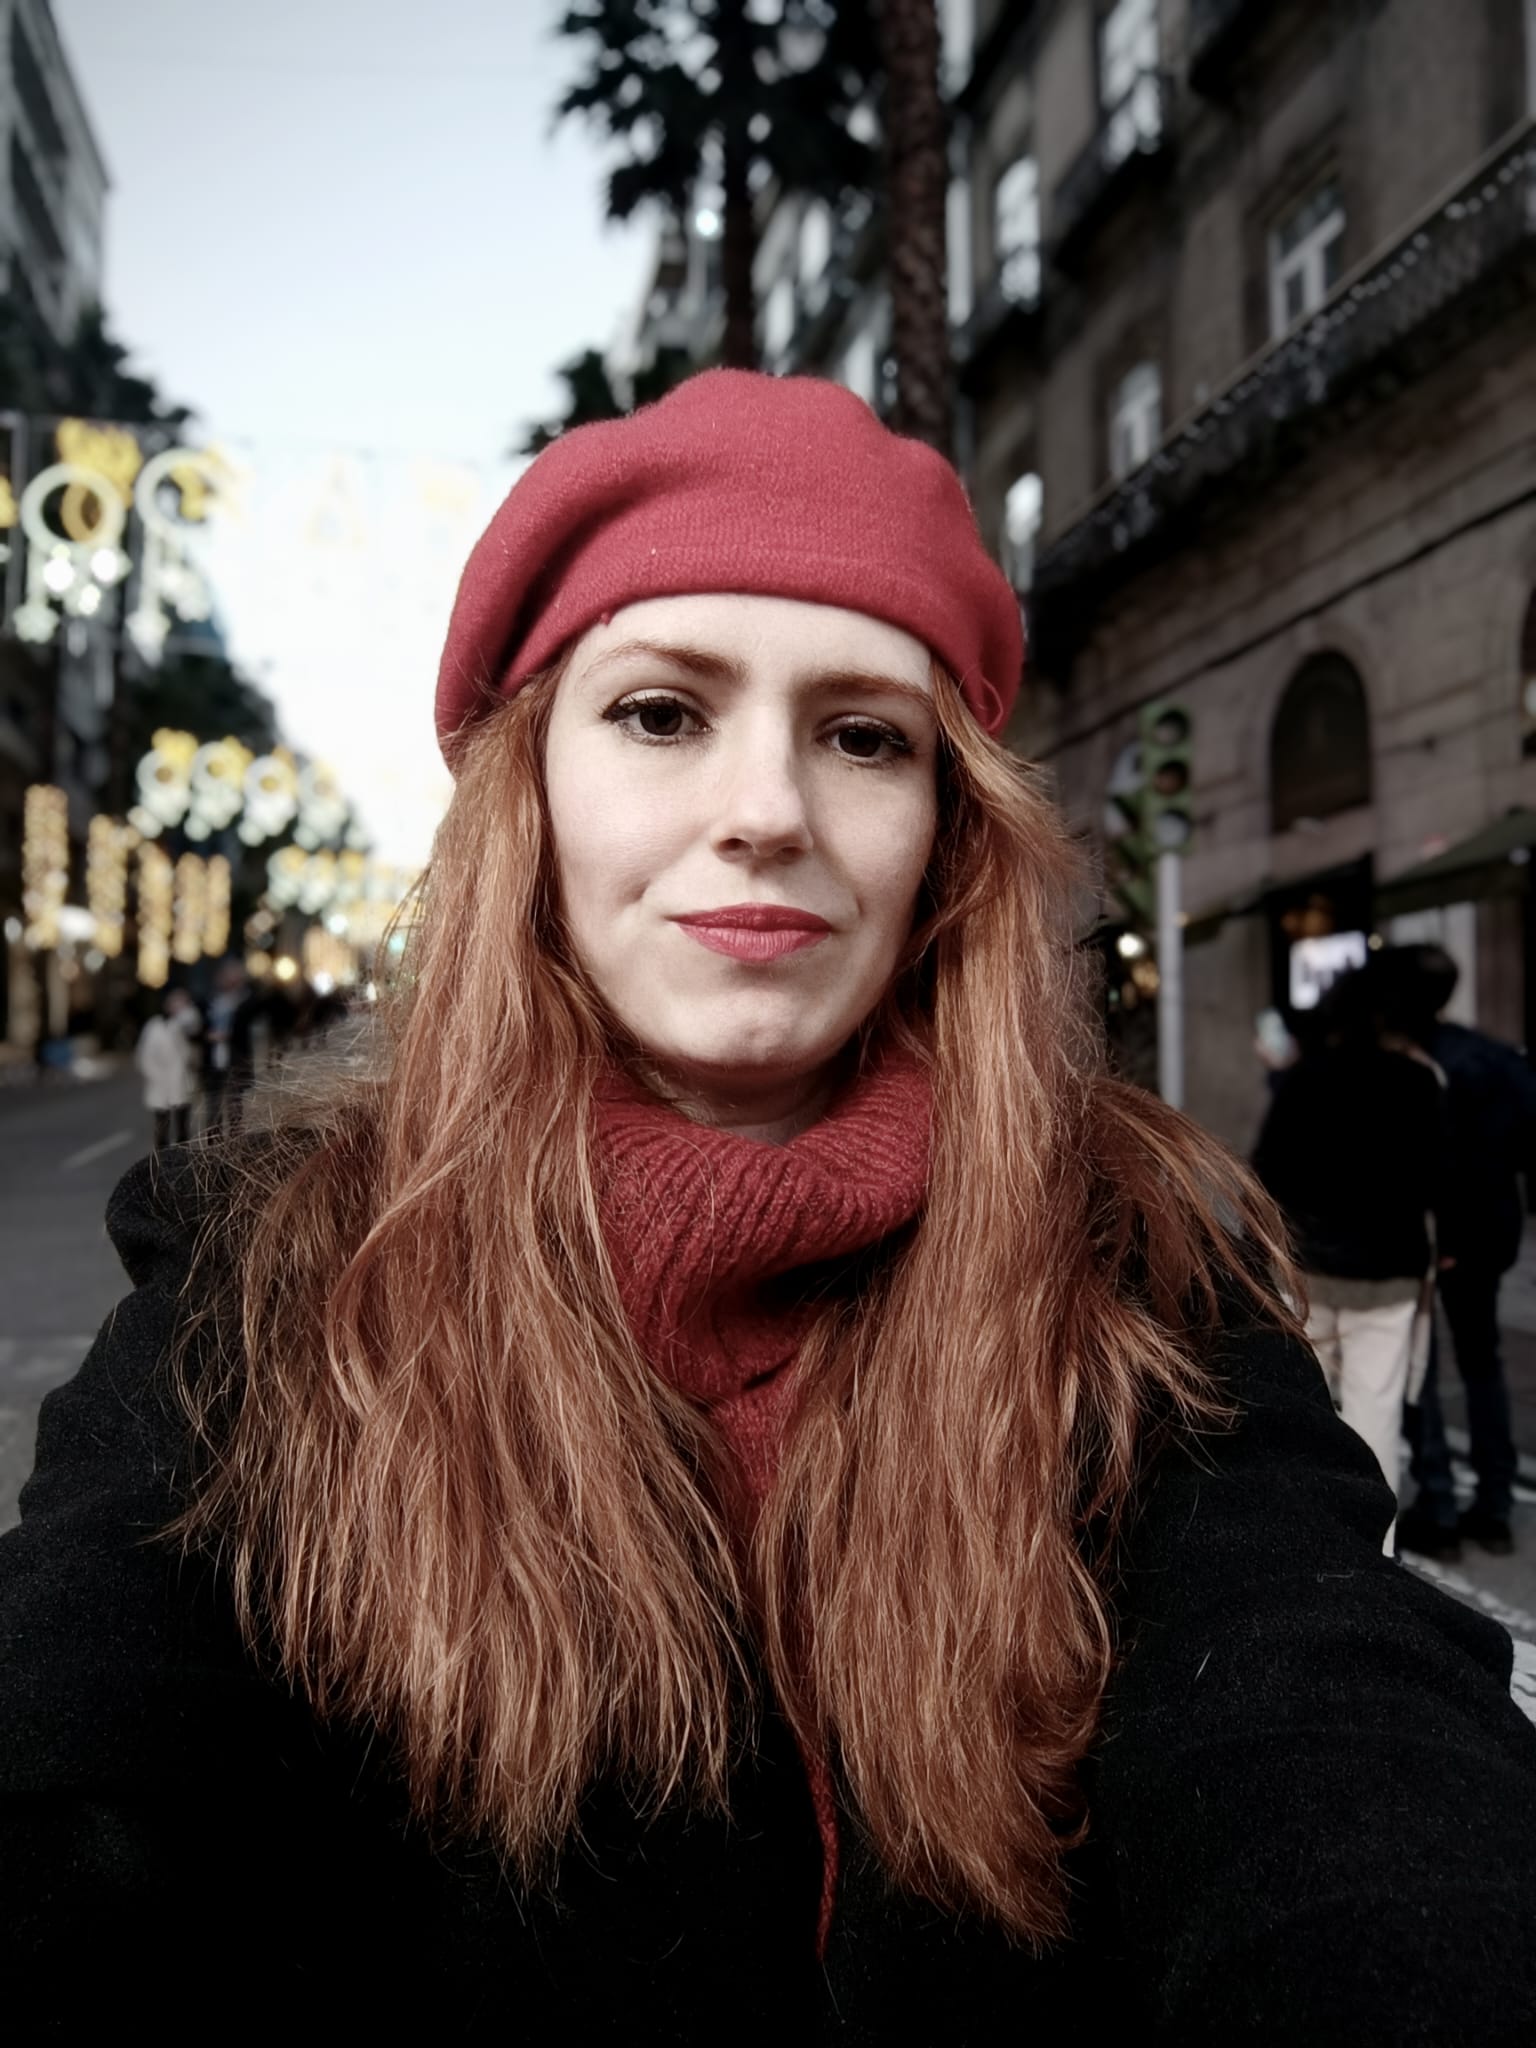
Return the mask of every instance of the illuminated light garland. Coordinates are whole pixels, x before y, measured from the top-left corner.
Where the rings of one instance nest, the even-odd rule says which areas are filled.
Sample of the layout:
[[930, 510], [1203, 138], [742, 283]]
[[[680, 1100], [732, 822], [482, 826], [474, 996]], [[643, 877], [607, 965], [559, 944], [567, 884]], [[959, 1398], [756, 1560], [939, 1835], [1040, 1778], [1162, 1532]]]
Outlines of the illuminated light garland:
[[358, 978], [357, 958], [351, 946], [321, 925], [314, 925], [304, 932], [302, 942], [302, 960], [306, 977], [319, 993], [325, 994], [337, 986], [351, 986]]
[[143, 842], [138, 849], [138, 946], [137, 977], [142, 986], [162, 988], [168, 979], [173, 918], [173, 864], [162, 848], [152, 842]]
[[175, 864], [173, 890], [173, 934], [171, 950], [175, 959], [183, 965], [195, 964], [202, 956], [207, 900], [207, 868], [202, 856], [184, 852]]
[[206, 864], [206, 888], [202, 947], [205, 955], [212, 959], [221, 959], [229, 949], [231, 900], [231, 870], [229, 861], [223, 855], [213, 855]]
[[39, 951], [56, 949], [60, 940], [59, 915], [67, 894], [69, 849], [67, 800], [63, 790], [51, 785], [31, 785], [26, 792], [24, 802], [23, 847], [23, 908], [26, 920], [24, 937], [27, 947]]
[[118, 958], [123, 951], [128, 875], [128, 855], [139, 842], [139, 833], [110, 816], [98, 815], [92, 818], [88, 829], [86, 886], [88, 907], [95, 924], [94, 946], [106, 958]]

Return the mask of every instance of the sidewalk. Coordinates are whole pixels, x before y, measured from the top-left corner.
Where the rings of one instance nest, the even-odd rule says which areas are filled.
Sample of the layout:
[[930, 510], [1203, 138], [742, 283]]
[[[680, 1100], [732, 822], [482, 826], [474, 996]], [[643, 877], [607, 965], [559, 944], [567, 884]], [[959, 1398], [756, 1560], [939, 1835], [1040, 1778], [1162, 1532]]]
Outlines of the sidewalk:
[[[1504, 1278], [1500, 1293], [1500, 1318], [1506, 1374], [1511, 1400], [1513, 1435], [1521, 1457], [1523, 1480], [1536, 1485], [1536, 1221], [1528, 1222], [1520, 1260]], [[1462, 1388], [1442, 1318], [1440, 1390], [1447, 1427], [1458, 1433], [1465, 1430], [1465, 1408]]]

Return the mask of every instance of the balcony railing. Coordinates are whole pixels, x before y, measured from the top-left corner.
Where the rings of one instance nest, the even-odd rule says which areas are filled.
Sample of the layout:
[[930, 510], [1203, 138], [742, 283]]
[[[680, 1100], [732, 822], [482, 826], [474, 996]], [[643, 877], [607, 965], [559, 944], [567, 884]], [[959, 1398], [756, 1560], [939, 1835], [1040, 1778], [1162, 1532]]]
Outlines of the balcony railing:
[[1052, 198], [1052, 254], [1057, 262], [1069, 266], [1101, 221], [1150, 163], [1165, 160], [1172, 142], [1170, 82], [1164, 73], [1150, 69], [1139, 74], [1117, 103], [1103, 112], [1098, 130], [1058, 183]]
[[1035, 329], [1041, 309], [1041, 265], [1038, 251], [1020, 251], [1008, 254], [979, 295], [968, 318], [954, 331], [953, 344], [957, 373], [963, 387], [970, 382], [976, 364], [1004, 334], [1023, 338]]
[[1317, 312], [1250, 362], [1228, 387], [1168, 437], [1147, 463], [1106, 494], [1042, 553], [1033, 591], [1036, 644], [1043, 666], [1060, 668], [1091, 629], [1092, 607], [1112, 589], [1193, 537], [1197, 524], [1218, 502], [1232, 503], [1311, 450], [1323, 429], [1420, 379], [1505, 311], [1526, 303], [1536, 278], [1536, 123], [1526, 122], [1389, 248], [1345, 278]]
[[1248, 35], [1272, 9], [1272, 0], [1191, 0], [1188, 37], [1188, 74], [1191, 87], [1203, 94], [1213, 94], [1223, 89], [1231, 67]]

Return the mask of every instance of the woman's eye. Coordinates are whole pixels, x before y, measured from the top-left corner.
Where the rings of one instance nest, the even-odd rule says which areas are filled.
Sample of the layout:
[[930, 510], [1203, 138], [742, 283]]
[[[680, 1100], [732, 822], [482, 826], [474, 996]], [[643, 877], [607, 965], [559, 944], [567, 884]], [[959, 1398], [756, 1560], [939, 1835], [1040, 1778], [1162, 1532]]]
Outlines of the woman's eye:
[[893, 729], [869, 724], [855, 724], [838, 728], [834, 734], [835, 749], [846, 758], [863, 761], [889, 760], [912, 751], [910, 743]]
[[620, 701], [604, 714], [607, 719], [632, 733], [636, 737], [648, 740], [667, 740], [689, 736], [685, 722], [697, 716], [677, 699], [658, 697]]

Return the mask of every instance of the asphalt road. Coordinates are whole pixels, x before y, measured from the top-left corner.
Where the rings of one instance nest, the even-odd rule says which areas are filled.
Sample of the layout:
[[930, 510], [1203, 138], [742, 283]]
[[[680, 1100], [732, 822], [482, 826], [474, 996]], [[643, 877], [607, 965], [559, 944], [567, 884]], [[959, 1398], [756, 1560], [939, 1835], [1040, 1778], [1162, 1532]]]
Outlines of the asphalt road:
[[14, 1523], [16, 1494], [31, 1468], [37, 1409], [48, 1390], [73, 1374], [110, 1309], [129, 1289], [102, 1221], [109, 1192], [127, 1168], [149, 1149], [149, 1120], [141, 1105], [139, 1079], [131, 1070], [114, 1072], [98, 1080], [0, 1085], [0, 1529]]
[[[98, 1328], [128, 1286], [103, 1228], [105, 1202], [118, 1177], [148, 1149], [148, 1118], [141, 1108], [137, 1075], [121, 1069], [92, 1080], [0, 1085], [0, 1530], [17, 1520], [16, 1497], [31, 1467], [37, 1410], [45, 1394], [76, 1371]], [[1459, 1566], [1412, 1563], [1447, 1591], [1495, 1616], [1516, 1638], [1516, 1694], [1536, 1720], [1536, 1473], [1528, 1459], [1514, 1512], [1518, 1548], [1513, 1558], [1492, 1558], [1469, 1545]], [[1522, 1308], [1519, 1276], [1511, 1276], [1511, 1318], [1536, 1323], [1536, 1284], [1525, 1284], [1533, 1300]]]

